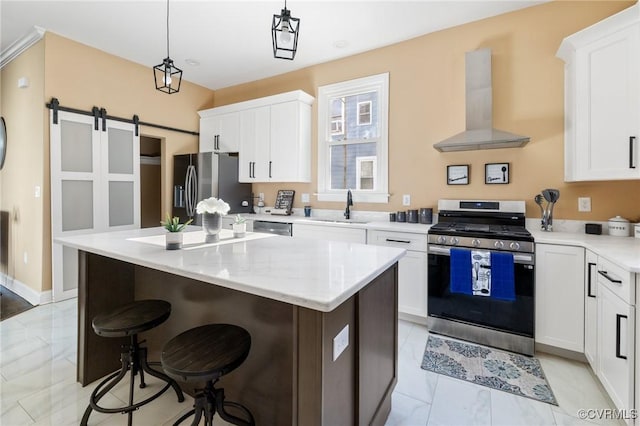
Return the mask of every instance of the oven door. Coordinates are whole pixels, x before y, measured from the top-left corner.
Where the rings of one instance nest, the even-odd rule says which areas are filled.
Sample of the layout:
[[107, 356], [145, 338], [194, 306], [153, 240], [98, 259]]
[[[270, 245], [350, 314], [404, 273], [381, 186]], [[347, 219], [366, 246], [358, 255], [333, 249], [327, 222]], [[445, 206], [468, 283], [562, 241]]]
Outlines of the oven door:
[[450, 292], [450, 247], [434, 245], [429, 245], [428, 252], [428, 315], [432, 317], [489, 328], [504, 332], [534, 338], [534, 253], [514, 253], [515, 292], [516, 296], [514, 301], [506, 301], [484, 296], [475, 296]]

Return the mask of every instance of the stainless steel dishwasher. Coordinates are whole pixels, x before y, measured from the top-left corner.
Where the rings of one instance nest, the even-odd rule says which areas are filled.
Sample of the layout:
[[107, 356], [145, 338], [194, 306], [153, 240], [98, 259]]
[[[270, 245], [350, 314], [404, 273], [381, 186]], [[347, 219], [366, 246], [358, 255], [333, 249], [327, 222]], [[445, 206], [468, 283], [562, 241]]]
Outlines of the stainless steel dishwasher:
[[292, 223], [278, 222], [267, 221], [259, 220], [253, 220], [253, 232], [267, 233], [285, 236], [292, 236]]

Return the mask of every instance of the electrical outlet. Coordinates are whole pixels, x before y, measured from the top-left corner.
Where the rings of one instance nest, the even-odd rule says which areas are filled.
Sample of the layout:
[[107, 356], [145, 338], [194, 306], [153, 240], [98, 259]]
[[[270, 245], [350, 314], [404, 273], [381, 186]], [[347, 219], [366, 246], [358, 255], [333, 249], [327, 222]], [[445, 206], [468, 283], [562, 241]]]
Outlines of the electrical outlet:
[[310, 194], [306, 193], [302, 193], [301, 198], [301, 202], [304, 203], [309, 203], [310, 201]]
[[41, 187], [39, 186], [35, 186], [35, 188], [34, 192], [35, 198], [40, 198], [41, 194]]
[[24, 264], [27, 264], [28, 262], [28, 256], [26, 250], [23, 254], [23, 260]]
[[590, 212], [591, 210], [591, 198], [589, 197], [579, 197], [578, 200], [578, 208], [579, 212]]
[[410, 206], [411, 202], [411, 196], [408, 194], [404, 194], [402, 198], [402, 202], [403, 206]]
[[340, 355], [348, 346], [349, 342], [349, 326], [348, 324], [333, 338], [333, 361], [335, 361]]

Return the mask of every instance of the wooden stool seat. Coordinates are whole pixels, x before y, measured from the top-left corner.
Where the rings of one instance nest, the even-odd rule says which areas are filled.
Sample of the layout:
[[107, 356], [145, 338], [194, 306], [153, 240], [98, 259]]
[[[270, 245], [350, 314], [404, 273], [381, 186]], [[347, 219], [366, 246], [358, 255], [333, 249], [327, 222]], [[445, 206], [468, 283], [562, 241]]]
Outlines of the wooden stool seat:
[[167, 320], [171, 312], [171, 304], [163, 300], [140, 300], [125, 305], [103, 314], [98, 315], [93, 319], [92, 324], [95, 333], [104, 337], [124, 337], [139, 333], [153, 328]]
[[[205, 382], [205, 387], [201, 389], [196, 389], [194, 409], [184, 415], [173, 424], [178, 425], [189, 417], [194, 416], [193, 425], [199, 424], [201, 418], [205, 417], [205, 425], [213, 425], [213, 416], [217, 412], [223, 420], [236, 425], [251, 426], [255, 424], [253, 417], [248, 409], [237, 403], [225, 400], [224, 389], [215, 387], [215, 383], [222, 376], [232, 371], [242, 364], [249, 354], [251, 343], [251, 336], [247, 331], [240, 327], [228, 324], [210, 324], [188, 330], [171, 339], [164, 347], [161, 356], [161, 364], [166, 374], [170, 377], [184, 381]], [[237, 417], [225, 409], [231, 407], [237, 412], [242, 414], [244, 418]]]

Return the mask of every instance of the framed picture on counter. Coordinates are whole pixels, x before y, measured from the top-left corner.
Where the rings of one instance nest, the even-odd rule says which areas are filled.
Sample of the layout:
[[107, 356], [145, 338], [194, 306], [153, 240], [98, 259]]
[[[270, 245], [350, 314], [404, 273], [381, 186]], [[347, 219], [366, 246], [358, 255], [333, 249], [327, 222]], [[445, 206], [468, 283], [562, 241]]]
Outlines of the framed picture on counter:
[[485, 184], [508, 184], [510, 179], [509, 178], [509, 174], [510, 170], [509, 163], [486, 163], [485, 166]]
[[447, 168], [447, 185], [465, 185], [469, 184], [469, 165], [448, 165]]

